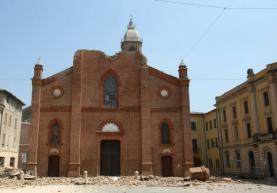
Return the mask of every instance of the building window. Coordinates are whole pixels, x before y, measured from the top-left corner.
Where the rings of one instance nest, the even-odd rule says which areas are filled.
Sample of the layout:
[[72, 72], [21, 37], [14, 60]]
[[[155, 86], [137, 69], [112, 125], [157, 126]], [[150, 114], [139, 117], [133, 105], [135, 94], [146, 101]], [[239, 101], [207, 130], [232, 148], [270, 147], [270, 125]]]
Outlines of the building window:
[[236, 119], [237, 117], [236, 106], [233, 106], [232, 108], [233, 114], [233, 118]]
[[208, 131], [208, 122], [205, 123], [206, 131]]
[[219, 159], [216, 159], [216, 168], [220, 168]]
[[239, 130], [237, 126], [234, 127], [235, 131], [235, 139], [238, 140], [239, 138]]
[[210, 119], [209, 124], [210, 126], [210, 130], [212, 130], [212, 121]]
[[213, 168], [213, 164], [212, 159], [209, 159], [209, 168]]
[[14, 127], [16, 130], [17, 128], [17, 118], [15, 118]]
[[5, 113], [4, 117], [5, 115], [4, 119], [4, 123], [6, 126], [7, 122], [7, 113]]
[[248, 102], [249, 101], [244, 101], [244, 113], [247, 114], [249, 113]]
[[170, 129], [167, 123], [163, 123], [161, 127], [161, 144], [170, 144]]
[[211, 139], [211, 147], [214, 148], [215, 144], [214, 145], [214, 141], [215, 140]]
[[15, 165], [15, 159], [16, 158], [12, 157], [10, 159], [10, 167], [14, 167]]
[[225, 152], [225, 157], [226, 167], [229, 168], [230, 168], [230, 157], [229, 152]]
[[109, 75], [105, 78], [104, 83], [103, 95], [104, 99], [104, 106], [111, 107], [115, 107], [119, 104], [117, 104], [118, 90], [118, 85], [117, 81], [115, 77], [111, 75]]
[[17, 146], [16, 145], [16, 137], [13, 137], [13, 147]]
[[218, 147], [218, 138], [215, 138], [215, 143], [217, 149]]
[[60, 136], [61, 132], [60, 129], [61, 131], [60, 125], [56, 122], [52, 125], [51, 136], [51, 144], [56, 145], [60, 144]]
[[274, 132], [273, 131], [272, 118], [270, 117], [265, 118], [267, 119], [267, 124], [268, 132], [270, 133]]
[[197, 144], [197, 139], [192, 139], [192, 145], [194, 154], [195, 152], [196, 154], [198, 149]]
[[9, 126], [11, 126], [12, 120], [12, 115], [10, 115], [9, 118]]
[[210, 146], [209, 139], [207, 139], [207, 147], [209, 150]]
[[214, 124], [214, 128], [218, 128], [217, 127], [216, 119], [213, 120]]
[[5, 157], [0, 157], [0, 167], [4, 167]]
[[133, 46], [132, 46], [127, 50], [130, 51], [136, 51], [135, 47]]
[[224, 130], [225, 138], [225, 142], [228, 142], [229, 140], [228, 134], [228, 130], [226, 129]]
[[196, 130], [196, 123], [197, 122], [193, 121], [192, 120], [191, 125], [192, 130]]
[[102, 130], [100, 131], [105, 132], [120, 132], [120, 130], [119, 126], [113, 123], [106, 123], [102, 128]]
[[226, 122], [227, 121], [226, 110], [223, 110], [223, 121]]
[[238, 150], [236, 153], [235, 151], [236, 157], [236, 167], [239, 168], [241, 167], [241, 158], [240, 153]]
[[249, 121], [247, 124], [246, 122], [247, 136], [249, 138], [253, 137], [252, 136], [251, 131], [251, 126]]
[[269, 106], [270, 105], [269, 98], [268, 91], [267, 91], [263, 92], [263, 94], [264, 102], [265, 106]]
[[3, 132], [2, 141], [2, 147], [6, 146], [5, 145], [6, 138], [6, 134], [4, 133]]

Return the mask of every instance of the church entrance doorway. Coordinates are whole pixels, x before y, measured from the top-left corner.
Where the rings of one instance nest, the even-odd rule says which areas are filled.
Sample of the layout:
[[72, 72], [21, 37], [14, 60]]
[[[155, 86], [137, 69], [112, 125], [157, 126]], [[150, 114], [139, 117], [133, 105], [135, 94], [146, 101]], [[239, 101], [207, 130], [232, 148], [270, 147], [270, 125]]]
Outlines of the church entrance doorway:
[[107, 176], [119, 176], [120, 174], [120, 141], [118, 140], [102, 140], [100, 144], [100, 175]]
[[60, 157], [57, 155], [50, 155], [48, 158], [48, 176], [51, 177], [59, 177], [59, 173]]
[[173, 176], [172, 165], [172, 157], [170, 156], [162, 156], [161, 165], [162, 163], [162, 176], [164, 177], [168, 177]]

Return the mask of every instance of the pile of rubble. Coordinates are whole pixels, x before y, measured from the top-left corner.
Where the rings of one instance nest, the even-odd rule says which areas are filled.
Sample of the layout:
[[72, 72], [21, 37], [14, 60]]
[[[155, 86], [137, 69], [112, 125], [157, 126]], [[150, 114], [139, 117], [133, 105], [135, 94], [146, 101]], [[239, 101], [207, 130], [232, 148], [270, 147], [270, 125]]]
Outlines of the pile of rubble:
[[27, 186], [34, 186], [57, 185], [98, 185], [96, 186], [111, 185], [117, 186], [126, 185], [133, 185], [137, 186], [141, 185], [148, 186], [191, 186], [198, 185], [202, 183], [227, 182], [236, 182], [230, 178], [209, 177], [209, 171], [205, 168], [201, 168], [195, 168], [190, 170], [190, 177], [186, 178], [182, 177], [160, 177], [151, 175], [147, 176], [142, 176], [136, 171], [134, 175], [135, 176], [106, 177], [108, 176], [87, 177], [89, 176], [85, 170], [83, 177], [78, 178], [62, 177], [36, 177], [24, 174], [21, 170], [7, 170], [0, 172], [0, 188], [4, 188], [6, 187], [13, 188], [17, 188]]

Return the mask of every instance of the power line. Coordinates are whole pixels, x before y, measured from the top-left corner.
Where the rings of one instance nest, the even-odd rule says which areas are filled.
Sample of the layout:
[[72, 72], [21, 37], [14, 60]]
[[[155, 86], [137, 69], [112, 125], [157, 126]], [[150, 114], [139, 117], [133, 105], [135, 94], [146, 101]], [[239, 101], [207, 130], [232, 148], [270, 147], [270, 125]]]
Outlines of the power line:
[[[186, 57], [187, 60], [188, 58], [193, 51], [197, 48], [200, 43], [205, 36], [215, 24], [220, 18], [224, 13], [226, 10], [226, 8], [220, 8], [222, 9], [219, 13], [214, 19], [207, 27], [204, 31], [199, 38], [191, 48], [190, 48]], [[235, 0], [230, 0], [226, 7], [228, 7], [233, 3], [234, 3]]]
[[223, 6], [219, 6], [207, 4], [202, 4], [187, 2], [183, 1], [167, 0], [154, 0], [157, 1], [165, 3], [176, 4], [190, 6], [198, 7], [202, 7], [218, 9], [235, 10], [277, 10], [277, 7], [235, 7]]
[[226, 10], [227, 9], [222, 9], [219, 13], [214, 19], [208, 26], [204, 31], [199, 38], [195, 43], [189, 50], [187, 56], [184, 58], [187, 59], [189, 57], [198, 46], [202, 40], [205, 36], [215, 24], [220, 18], [224, 13]]

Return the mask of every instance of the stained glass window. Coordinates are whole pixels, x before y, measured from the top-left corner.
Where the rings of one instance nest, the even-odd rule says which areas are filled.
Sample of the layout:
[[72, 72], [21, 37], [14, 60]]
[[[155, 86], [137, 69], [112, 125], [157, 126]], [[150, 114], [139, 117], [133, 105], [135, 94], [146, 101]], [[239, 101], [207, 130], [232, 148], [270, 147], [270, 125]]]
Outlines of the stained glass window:
[[104, 101], [104, 105], [110, 107], [116, 107], [117, 105], [117, 101], [118, 85], [117, 81], [112, 75], [108, 75], [105, 80], [104, 83], [104, 95], [103, 93]]
[[169, 127], [167, 123], [163, 123], [161, 127], [161, 144], [170, 144], [170, 131]]
[[60, 144], [60, 125], [57, 123], [55, 123], [52, 127], [51, 140], [51, 144], [55, 144], [54, 145]]

